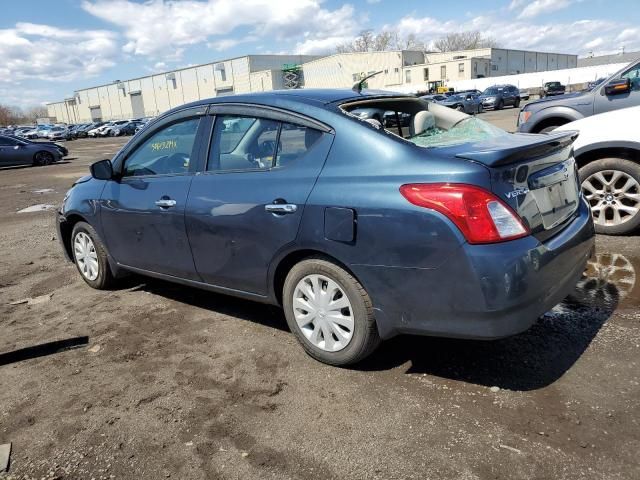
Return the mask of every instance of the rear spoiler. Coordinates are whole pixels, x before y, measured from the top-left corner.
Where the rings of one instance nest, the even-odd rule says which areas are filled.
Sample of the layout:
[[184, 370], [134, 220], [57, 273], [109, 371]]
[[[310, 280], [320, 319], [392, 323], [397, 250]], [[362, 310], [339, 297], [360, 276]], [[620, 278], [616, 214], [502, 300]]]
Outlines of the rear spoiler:
[[553, 132], [546, 134], [514, 134], [510, 135], [510, 142], [503, 144], [497, 143], [493, 145], [487, 145], [481, 150], [459, 153], [456, 157], [474, 161], [481, 163], [486, 166], [493, 167], [515, 163], [524, 160], [553, 154], [564, 149], [572, 144], [578, 136], [579, 132], [575, 131], [564, 131], [562, 132]]

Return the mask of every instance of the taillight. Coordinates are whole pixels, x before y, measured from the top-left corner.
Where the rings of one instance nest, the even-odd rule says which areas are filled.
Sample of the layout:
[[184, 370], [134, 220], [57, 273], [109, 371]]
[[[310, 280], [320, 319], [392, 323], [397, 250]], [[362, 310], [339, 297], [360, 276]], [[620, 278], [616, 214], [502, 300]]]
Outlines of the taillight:
[[435, 210], [445, 215], [458, 227], [469, 243], [478, 244], [495, 243], [518, 238], [528, 235], [529, 231], [515, 212], [492, 193], [476, 186], [464, 184], [405, 184], [400, 187], [400, 193], [411, 203], [418, 206]]

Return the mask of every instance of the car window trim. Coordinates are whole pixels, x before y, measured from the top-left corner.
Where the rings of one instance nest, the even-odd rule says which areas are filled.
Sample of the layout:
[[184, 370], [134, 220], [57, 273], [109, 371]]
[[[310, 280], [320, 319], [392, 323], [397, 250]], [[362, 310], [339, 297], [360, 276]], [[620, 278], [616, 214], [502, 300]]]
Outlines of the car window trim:
[[209, 106], [208, 115], [216, 116], [217, 115], [232, 114], [249, 117], [259, 117], [304, 126], [322, 131], [324, 133], [334, 133], [333, 128], [317, 120], [299, 113], [276, 107], [258, 104], [224, 102], [226, 103], [210, 104]]

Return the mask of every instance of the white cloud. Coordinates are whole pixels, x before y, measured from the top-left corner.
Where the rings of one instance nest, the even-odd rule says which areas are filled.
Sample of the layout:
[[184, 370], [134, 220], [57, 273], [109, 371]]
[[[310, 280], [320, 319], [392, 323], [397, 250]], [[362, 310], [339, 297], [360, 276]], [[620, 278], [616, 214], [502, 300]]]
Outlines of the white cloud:
[[46, 99], [51, 97], [51, 91], [47, 89], [33, 88], [24, 88], [20, 86], [0, 84], [0, 104], [14, 106], [25, 107], [44, 104]]
[[[563, 23], [551, 21], [543, 23], [519, 20], [497, 19], [493, 15], [476, 17], [464, 22], [442, 21], [429, 17], [408, 16], [401, 19], [396, 25], [386, 26], [386, 28], [394, 28], [407, 34], [413, 33], [429, 43], [451, 32], [474, 30], [486, 33], [496, 39], [501, 46], [507, 48], [544, 51], [585, 55], [591, 51], [596, 55], [618, 52], [623, 43], [628, 51], [640, 49], [640, 29], [628, 27], [621, 23], [605, 20], [581, 20]], [[598, 45], [591, 45], [598, 37], [602, 40]]]
[[[352, 38], [358, 30], [353, 7], [348, 4], [333, 10], [322, 8], [321, 0], [185, 0], [180, 2], [173, 0], [151, 0], [141, 3], [128, 0], [85, 0], [82, 5], [83, 9], [95, 16], [122, 28], [127, 41], [123, 48], [126, 53], [159, 57], [180, 47], [209, 42], [212, 49], [223, 50], [235, 45], [239, 41], [234, 38], [240, 35], [248, 35], [280, 41], [304, 38], [294, 47], [302, 52], [315, 47], [318, 40], [332, 47], [346, 37]], [[225, 37], [234, 33], [233, 40]]]
[[[532, 18], [544, 13], [547, 14], [551, 12], [567, 8], [575, 1], [569, 0], [535, 0], [528, 3], [518, 16], [519, 19]], [[513, 1], [509, 8], [518, 8], [513, 6], [514, 2]]]
[[63, 81], [94, 76], [115, 65], [114, 59], [118, 52], [115, 35], [111, 32], [102, 30], [83, 30], [62, 29], [45, 25], [26, 23], [17, 23], [14, 28], [0, 29], [0, 81], [15, 84], [25, 80], [34, 79]]

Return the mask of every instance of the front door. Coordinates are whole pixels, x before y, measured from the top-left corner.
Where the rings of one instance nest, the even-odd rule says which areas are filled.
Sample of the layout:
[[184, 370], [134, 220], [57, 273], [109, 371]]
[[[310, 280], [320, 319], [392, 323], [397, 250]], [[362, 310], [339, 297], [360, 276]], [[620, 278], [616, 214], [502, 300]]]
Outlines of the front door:
[[117, 180], [107, 182], [101, 198], [101, 220], [107, 248], [119, 264], [144, 270], [194, 280], [198, 279], [194, 266], [185, 229], [184, 215], [188, 192], [193, 178], [192, 160], [197, 150], [198, 127], [201, 120], [200, 116], [188, 117], [174, 120], [168, 120], [152, 130], [125, 154], [124, 159], [115, 165], [122, 176]]
[[33, 156], [34, 152], [27, 148], [24, 143], [8, 137], [0, 136], [0, 166], [7, 166], [14, 165], [29, 164], [33, 162]]
[[605, 94], [605, 84], [601, 85], [595, 95], [594, 108], [594, 114], [640, 105], [640, 63], [631, 67], [618, 78], [621, 79], [630, 79], [631, 89], [629, 92], [610, 95]]
[[222, 287], [263, 295], [267, 294], [267, 272], [271, 262], [278, 252], [295, 241], [306, 201], [321, 170], [334, 137], [320, 128], [291, 121], [256, 109], [250, 109], [249, 116], [230, 113], [216, 115], [206, 171], [194, 178], [188, 200], [186, 215], [187, 230], [197, 270], [205, 282]]

